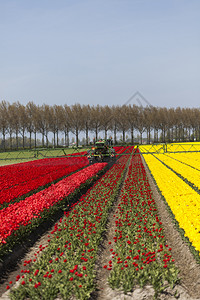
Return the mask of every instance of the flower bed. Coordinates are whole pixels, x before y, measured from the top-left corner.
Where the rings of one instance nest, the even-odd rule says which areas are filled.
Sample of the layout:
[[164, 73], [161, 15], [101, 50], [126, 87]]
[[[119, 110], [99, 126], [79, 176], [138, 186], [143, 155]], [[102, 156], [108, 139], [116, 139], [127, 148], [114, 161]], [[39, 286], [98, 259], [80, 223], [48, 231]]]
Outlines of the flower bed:
[[129, 157], [127, 156], [120, 158], [116, 164], [100, 179], [96, 183], [86, 194], [81, 197], [80, 201], [76, 203], [71, 211], [66, 214], [65, 218], [55, 225], [54, 229], [49, 237], [49, 244], [45, 246], [40, 245], [40, 251], [36, 255], [34, 264], [30, 261], [24, 263], [24, 269], [16, 279], [17, 281], [22, 277], [19, 288], [13, 290], [11, 295], [13, 299], [24, 299], [29, 296], [32, 299], [55, 299], [58, 295], [64, 299], [68, 299], [73, 295], [80, 299], [89, 299], [91, 292], [95, 289], [94, 282], [94, 266], [97, 254], [99, 244], [102, 239], [102, 235], [105, 229], [108, 215], [110, 209], [118, 191]]
[[[200, 191], [200, 178], [199, 174], [200, 168], [199, 163], [200, 155], [195, 153], [188, 153], [190, 156], [190, 160], [187, 161], [185, 158], [185, 154], [175, 153], [177, 154], [164, 154], [154, 155], [156, 158], [163, 162], [163, 163], [174, 171], [175, 171], [177, 175], [181, 176], [184, 180], [186, 179], [191, 185], [195, 187]], [[192, 159], [193, 155], [194, 157], [192, 161]]]
[[69, 158], [57, 158], [43, 159], [36, 161], [27, 162], [23, 163], [0, 167], [0, 205], [8, 203], [14, 199], [26, 194], [31, 191], [47, 184], [55, 180], [71, 173], [89, 164], [86, 157], [71, 157]]
[[173, 285], [177, 280], [177, 273], [171, 253], [171, 249], [166, 243], [163, 230], [152, 195], [143, 164], [139, 155], [133, 156], [125, 183], [121, 191], [120, 202], [114, 216], [116, 229], [113, 237], [114, 245], [110, 250], [113, 254], [112, 258], [104, 268], [111, 272], [109, 278], [109, 283], [112, 288], [122, 288], [125, 293], [133, 290], [135, 285], [139, 285], [142, 287], [147, 284], [151, 284], [154, 288], [156, 297], [165, 287], [167, 282]]
[[184, 164], [188, 165], [196, 169], [199, 169], [200, 171], [200, 157], [199, 152], [193, 152], [175, 153], [167, 153], [169, 152], [165, 153], [166, 156], [181, 162]]
[[199, 222], [200, 214], [200, 195], [191, 187], [179, 177], [171, 170], [164, 165], [154, 157], [148, 155], [144, 155], [145, 160], [150, 170], [161, 193], [171, 210], [175, 219], [182, 230], [184, 230], [184, 236], [188, 238], [191, 244], [198, 253], [193, 252], [199, 261], [200, 243], [200, 226]]
[[30, 236], [31, 233], [42, 224], [48, 220], [60, 210], [70, 205], [70, 202], [73, 197], [78, 194], [80, 188], [82, 190], [97, 178], [96, 174], [100, 172], [107, 164], [103, 163], [101, 164], [95, 164], [72, 175], [43, 191], [36, 194], [18, 203], [15, 203], [0, 211], [0, 236], [1, 240], [0, 247], [0, 257], [3, 257], [8, 251], [12, 251], [14, 245], [21, 242], [26, 236]]

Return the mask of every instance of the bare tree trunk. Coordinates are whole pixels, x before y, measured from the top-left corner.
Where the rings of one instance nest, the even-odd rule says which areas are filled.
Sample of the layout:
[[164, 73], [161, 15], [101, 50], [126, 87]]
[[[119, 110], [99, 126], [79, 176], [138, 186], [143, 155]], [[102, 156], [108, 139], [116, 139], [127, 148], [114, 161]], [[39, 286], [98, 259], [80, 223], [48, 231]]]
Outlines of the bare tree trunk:
[[35, 149], [37, 146], [37, 133], [35, 129], [34, 135], [35, 137], [34, 136]]
[[134, 141], [133, 128], [131, 125], [131, 143], [133, 146]]
[[76, 145], [78, 148], [78, 129], [76, 129]]
[[96, 137], [96, 142], [98, 139], [98, 130], [97, 126], [95, 131]]
[[180, 126], [178, 129], [178, 140], [180, 143]]
[[194, 141], [194, 128], [192, 126], [191, 131], [191, 141]]
[[140, 144], [142, 144], [142, 130], [140, 133]]
[[123, 137], [123, 143], [125, 143], [125, 130], [122, 131]]
[[171, 142], [173, 142], [174, 136], [174, 131], [172, 126], [171, 133]]
[[[58, 148], [59, 144], [59, 138], [58, 134], [59, 132], [58, 129], [56, 133], [57, 137], [57, 142], [56, 143]], [[65, 144], [66, 144], [66, 143], [65, 142]]]
[[176, 126], [175, 135], [175, 140], [177, 143], [178, 139], [178, 126]]
[[151, 142], [151, 130], [149, 128], [149, 145]]
[[42, 146], [44, 149], [44, 131], [42, 134]]
[[48, 140], [48, 133], [47, 131], [45, 137], [46, 135], [46, 147], [48, 148], [49, 143]]
[[151, 141], [150, 140], [150, 128], [148, 128], [148, 143], [149, 145]]
[[25, 135], [25, 130], [23, 128], [22, 133], [22, 146], [24, 150]]
[[67, 127], [67, 133], [66, 131], [67, 137], [67, 146], [69, 146], [69, 129]]
[[4, 128], [2, 133], [3, 135], [3, 148], [5, 152], [6, 146], [5, 137], [5, 133]]
[[117, 141], [116, 135], [117, 133], [116, 126], [114, 126], [114, 145], [116, 145]]
[[185, 141], [185, 133], [187, 133], [187, 129], [186, 131], [184, 127], [182, 129], [182, 141]]
[[86, 128], [86, 146], [88, 146], [88, 128]]
[[67, 132], [65, 130], [64, 134], [65, 138], [65, 145], [67, 145]]
[[105, 140], [107, 140], [107, 129], [105, 129]]
[[166, 141], [166, 133], [165, 126], [162, 130], [162, 142], [165, 143]]
[[168, 131], [168, 142], [171, 142], [171, 133], [169, 128]]
[[64, 131], [65, 139], [65, 144], [68, 148], [69, 146], [69, 131], [68, 127], [66, 128], [65, 129], [65, 133]]
[[156, 141], [156, 129], [154, 127], [154, 144]]
[[12, 133], [10, 133], [10, 149], [12, 149]]
[[160, 139], [163, 144], [164, 141], [164, 137], [163, 139], [164, 134], [163, 131], [163, 127], [161, 130], [161, 139]]
[[31, 148], [31, 138], [32, 132], [30, 131], [29, 144], [30, 150]]
[[18, 149], [18, 131], [16, 131], [16, 149]]
[[67, 130], [67, 146], [69, 146], [69, 130]]
[[56, 132], [54, 130], [53, 134], [54, 138], [53, 137], [54, 143], [54, 149], [56, 145], [56, 144], [55, 140], [56, 142]]

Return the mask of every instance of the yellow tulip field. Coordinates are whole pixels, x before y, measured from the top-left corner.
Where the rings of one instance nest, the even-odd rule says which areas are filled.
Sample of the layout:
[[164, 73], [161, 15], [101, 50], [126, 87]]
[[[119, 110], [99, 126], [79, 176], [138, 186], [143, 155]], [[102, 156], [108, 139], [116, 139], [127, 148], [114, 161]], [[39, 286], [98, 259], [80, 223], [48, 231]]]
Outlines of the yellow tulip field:
[[[176, 219], [179, 224], [179, 227], [183, 229], [185, 233], [192, 245], [197, 251], [200, 251], [200, 152], [192, 152], [174, 153], [163, 152], [158, 154], [155, 153], [142, 154], [154, 179], [161, 193], [164, 197]], [[144, 148], [139, 151], [145, 152]]]

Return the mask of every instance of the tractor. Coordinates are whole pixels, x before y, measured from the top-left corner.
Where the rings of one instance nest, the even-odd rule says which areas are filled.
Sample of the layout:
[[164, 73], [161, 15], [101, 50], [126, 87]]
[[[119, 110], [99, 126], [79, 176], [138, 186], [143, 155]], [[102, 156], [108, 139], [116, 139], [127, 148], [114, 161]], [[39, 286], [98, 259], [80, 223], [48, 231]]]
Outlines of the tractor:
[[105, 140], [100, 140], [95, 143], [94, 147], [91, 148], [87, 153], [87, 157], [89, 161], [90, 164], [98, 162], [107, 162], [114, 161], [116, 156], [114, 148], [112, 146], [112, 139], [109, 139]]

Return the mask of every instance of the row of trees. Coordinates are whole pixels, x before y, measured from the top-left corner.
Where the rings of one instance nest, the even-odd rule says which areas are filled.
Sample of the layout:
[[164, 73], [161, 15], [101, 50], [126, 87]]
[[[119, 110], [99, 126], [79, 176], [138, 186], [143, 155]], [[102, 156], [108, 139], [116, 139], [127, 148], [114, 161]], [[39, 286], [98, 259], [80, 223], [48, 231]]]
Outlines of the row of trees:
[[[53, 147], [59, 146], [59, 135], [64, 134], [65, 145], [69, 145], [69, 132], [75, 135], [77, 147], [78, 144], [80, 132], [84, 132], [86, 145], [89, 143], [89, 137], [92, 132], [95, 134], [97, 140], [99, 132], [103, 132], [105, 139], [110, 131], [113, 138], [114, 144], [116, 144], [117, 138], [117, 134], [121, 133], [123, 142], [125, 143], [126, 134], [130, 133], [130, 143], [134, 144], [136, 135], [139, 135], [141, 144], [144, 131], [146, 133], [147, 143], [182, 141], [200, 140], [200, 108], [164, 108], [148, 106], [144, 107], [134, 105], [112, 106], [102, 106], [98, 105], [94, 106], [75, 104], [70, 106], [66, 105], [55, 105], [51, 106], [46, 104], [39, 106], [30, 101], [27, 105], [23, 105], [18, 102], [11, 104], [5, 101], [0, 101], [0, 132], [2, 136], [2, 146], [5, 150], [6, 140], [9, 140], [9, 147], [13, 148], [13, 138], [15, 138], [17, 149], [19, 145], [19, 137], [22, 141], [22, 147], [25, 148], [25, 141], [29, 138], [29, 147], [37, 147], [37, 137], [38, 133], [42, 135], [42, 146], [49, 146], [49, 133], [53, 134]], [[31, 144], [34, 139], [34, 145]]]

